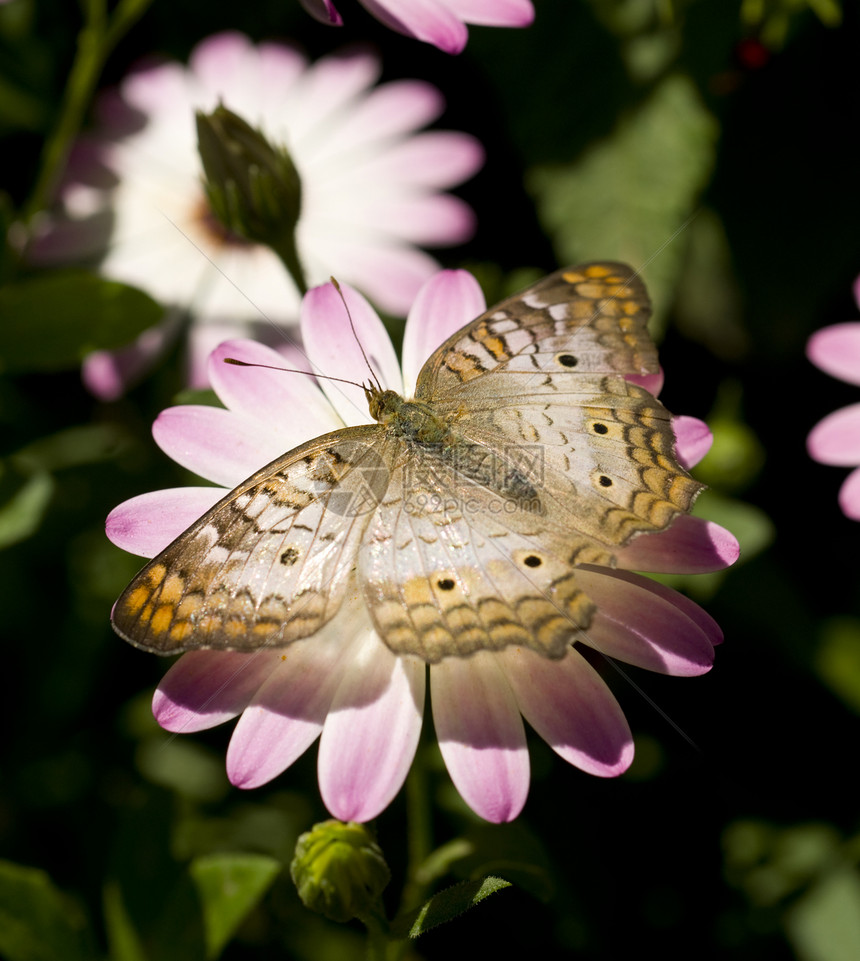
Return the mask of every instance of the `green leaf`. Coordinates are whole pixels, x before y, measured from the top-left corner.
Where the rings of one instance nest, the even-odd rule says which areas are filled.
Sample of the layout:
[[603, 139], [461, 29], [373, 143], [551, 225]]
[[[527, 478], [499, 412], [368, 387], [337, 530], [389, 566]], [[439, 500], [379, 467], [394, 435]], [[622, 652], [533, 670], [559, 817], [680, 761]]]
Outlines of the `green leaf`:
[[137, 932], [126, 910], [119, 884], [112, 881], [106, 884], [103, 893], [103, 907], [111, 961], [147, 961], [147, 957]]
[[416, 938], [437, 926], [452, 920], [498, 891], [511, 886], [509, 882], [497, 877], [489, 877], [479, 880], [462, 882], [446, 889], [433, 896], [416, 910], [395, 921], [391, 929], [395, 937], [402, 937]]
[[745, 420], [742, 407], [743, 389], [737, 381], [725, 381], [720, 384], [718, 397], [714, 409], [707, 415], [707, 422], [713, 434], [712, 446], [700, 463], [696, 465], [695, 476], [706, 484], [722, 491], [736, 491], [747, 487], [760, 472], [765, 462], [764, 446]]
[[844, 617], [831, 619], [823, 627], [814, 659], [814, 666], [819, 677], [850, 707], [856, 712], [860, 714], [860, 620]]
[[472, 825], [462, 840], [468, 843], [468, 849], [464, 844], [460, 857], [455, 860], [450, 854], [447, 859], [454, 874], [464, 878], [471, 879], [502, 874], [515, 885], [539, 900], [546, 901], [552, 897], [555, 886], [548, 856], [540, 839], [536, 836], [520, 821], [503, 825]]
[[38, 529], [54, 490], [53, 478], [45, 471], [8, 460], [0, 463], [0, 550], [29, 537]]
[[102, 462], [113, 459], [130, 448], [129, 434], [118, 425], [109, 423], [76, 425], [38, 439], [19, 449], [14, 455], [14, 461], [52, 472], [63, 469]]
[[78, 903], [58, 889], [45, 872], [6, 861], [0, 861], [0, 955], [6, 961], [87, 961], [95, 957], [88, 923]]
[[800, 961], [856, 961], [860, 956], [860, 876], [855, 869], [846, 865], [841, 865], [816, 882], [789, 911], [786, 922], [788, 934]]
[[142, 740], [135, 757], [138, 768], [147, 779], [185, 797], [205, 801], [220, 800], [230, 788], [224, 770], [223, 758], [216, 756], [208, 747], [192, 741], [183, 741], [160, 733]]
[[526, 183], [537, 204], [538, 215], [553, 240], [555, 251], [561, 264], [597, 259], [621, 260], [638, 269], [647, 266], [644, 275], [658, 316], [669, 307], [682, 264], [686, 243], [684, 230], [713, 168], [718, 127], [689, 78], [675, 74], [664, 79], [638, 108], [620, 121], [611, 136], [590, 146], [579, 158], [568, 163], [540, 165], [527, 172]]
[[278, 860], [263, 855], [243, 854], [216, 854], [195, 859], [190, 866], [190, 872], [200, 899], [203, 917], [206, 943], [206, 958], [216, 959], [245, 918], [260, 900], [281, 870]]
[[77, 366], [93, 350], [118, 348], [129, 343], [143, 331], [157, 323], [163, 315], [163, 308], [140, 290], [81, 271], [65, 271], [40, 275], [0, 288], [0, 316], [4, 317], [0, 331], [0, 371], [49, 371]]

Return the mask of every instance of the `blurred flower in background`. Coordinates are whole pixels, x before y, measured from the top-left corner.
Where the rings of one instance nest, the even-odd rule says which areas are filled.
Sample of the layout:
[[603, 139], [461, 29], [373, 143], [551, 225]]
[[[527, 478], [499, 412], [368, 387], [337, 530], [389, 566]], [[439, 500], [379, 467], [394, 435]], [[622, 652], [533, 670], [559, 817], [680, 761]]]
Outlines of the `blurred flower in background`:
[[[321, 794], [330, 813], [343, 820], [365, 821], [379, 815], [399, 790], [413, 761], [422, 723], [427, 671], [422, 659], [394, 654], [377, 635], [354, 571], [338, 613], [310, 638], [251, 654], [201, 650], [184, 654], [166, 674], [155, 695], [153, 708], [160, 725], [173, 732], [194, 732], [239, 717], [227, 754], [229, 780], [243, 788], [259, 787], [284, 771], [321, 735], [318, 770]], [[627, 769], [633, 758], [633, 736], [616, 698], [576, 646], [560, 660], [549, 660], [530, 650], [513, 648], [445, 659], [429, 666], [434, 724], [446, 766], [458, 791], [475, 812], [490, 822], [510, 821], [520, 813], [527, 797], [531, 771], [523, 718], [568, 762], [599, 777], [617, 776]], [[211, 382], [227, 409], [189, 405], [165, 410], [152, 428], [157, 443], [180, 464], [221, 486], [154, 491], [124, 502], [109, 515], [106, 533], [115, 544], [135, 554], [153, 557], [235, 486], [283, 452], [318, 434], [370, 421], [361, 387], [222, 363], [227, 356], [252, 364], [278, 364], [271, 349], [248, 340], [219, 345], [210, 361]], [[597, 603], [597, 613], [581, 640], [610, 657], [664, 674], [693, 677], [709, 670], [722, 635], [714, 620], [688, 598], [632, 570], [694, 573], [725, 568], [738, 557], [735, 537], [716, 524], [684, 514], [665, 532], [641, 536], [617, 552], [618, 570], [585, 565], [576, 574], [585, 592]], [[422, 363], [436, 346], [485, 309], [483, 293], [466, 271], [442, 271], [425, 284], [409, 314], [404, 338], [402, 371], [382, 323], [365, 299], [348, 287], [341, 287], [358, 337], [352, 335], [342, 299], [330, 283], [309, 291], [302, 307], [302, 334], [311, 369], [348, 379], [365, 366], [359, 343], [374, 360], [382, 386], [410, 397]], [[679, 418], [676, 422], [680, 458], [689, 463], [707, 451], [708, 428], [694, 418]]]
[[[839, 506], [850, 519], [860, 520], [860, 431], [860, 402], [832, 412], [818, 423], [809, 434], [807, 442], [808, 452], [812, 458], [824, 464], [855, 467], [840, 489]], [[807, 356], [811, 362], [830, 375], [849, 383], [860, 385], [860, 322], [846, 322], [821, 329], [811, 336], [807, 344]], [[855, 297], [860, 305], [860, 277], [854, 287]]]
[[[534, 10], [531, 0], [360, 0], [363, 6], [378, 19], [393, 30], [432, 44], [449, 53], [461, 53], [468, 40], [467, 24], [508, 27], [526, 27], [534, 20]], [[300, 0], [303, 6], [317, 19], [325, 23], [341, 26], [342, 20], [333, 0]]]
[[484, 161], [482, 147], [465, 133], [419, 130], [442, 113], [443, 99], [434, 86], [412, 79], [374, 86], [382, 68], [377, 56], [357, 50], [328, 56], [312, 64], [295, 49], [281, 44], [253, 45], [243, 34], [225, 33], [208, 38], [193, 50], [188, 69], [174, 62], [138, 68], [99, 104], [97, 131], [79, 141], [70, 162], [60, 216], [51, 221], [34, 246], [33, 259], [45, 264], [102, 256], [99, 269], [103, 275], [142, 288], [169, 308], [165, 322], [122, 351], [93, 353], [83, 365], [87, 386], [102, 399], [114, 399], [150, 367], [190, 314], [189, 384], [204, 387], [206, 359], [212, 348], [227, 337], [296, 323], [302, 292], [271, 249], [233, 235], [215, 219], [203, 188], [195, 127], [195, 109], [212, 110], [221, 102], [288, 152], [300, 180], [300, 206], [294, 241], [307, 286], [335, 277], [362, 289], [384, 311], [403, 316], [420, 286], [439, 266], [420, 246], [455, 245], [471, 237], [475, 218], [469, 206], [442, 191], [470, 177]]

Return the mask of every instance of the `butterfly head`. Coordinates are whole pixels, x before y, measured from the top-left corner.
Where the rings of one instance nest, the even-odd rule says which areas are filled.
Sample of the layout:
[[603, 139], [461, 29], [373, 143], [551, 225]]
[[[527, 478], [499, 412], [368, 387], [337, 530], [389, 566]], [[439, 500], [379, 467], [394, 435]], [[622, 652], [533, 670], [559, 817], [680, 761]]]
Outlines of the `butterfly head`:
[[395, 419], [400, 408], [405, 402], [401, 396], [392, 390], [384, 390], [373, 384], [368, 383], [363, 386], [370, 414], [373, 419], [379, 423], [387, 425]]

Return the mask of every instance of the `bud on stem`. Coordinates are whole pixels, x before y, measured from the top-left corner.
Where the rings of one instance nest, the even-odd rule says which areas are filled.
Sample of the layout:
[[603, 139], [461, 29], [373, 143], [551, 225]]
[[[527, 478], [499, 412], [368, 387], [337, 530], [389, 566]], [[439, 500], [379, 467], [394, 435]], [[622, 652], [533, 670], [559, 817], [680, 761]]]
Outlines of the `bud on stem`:
[[344, 922], [356, 916], [373, 928], [385, 920], [380, 900], [381, 893], [389, 881], [390, 873], [381, 850], [368, 829], [362, 824], [329, 820], [315, 825], [311, 831], [300, 836], [290, 870], [292, 879], [305, 906], [335, 921]]
[[204, 170], [204, 186], [212, 212], [228, 231], [251, 242], [267, 245], [279, 256], [302, 294], [308, 290], [295, 241], [295, 232], [301, 209], [301, 181], [288, 151], [283, 147], [271, 144], [262, 133], [222, 104], [209, 114], [196, 113], [198, 147]]

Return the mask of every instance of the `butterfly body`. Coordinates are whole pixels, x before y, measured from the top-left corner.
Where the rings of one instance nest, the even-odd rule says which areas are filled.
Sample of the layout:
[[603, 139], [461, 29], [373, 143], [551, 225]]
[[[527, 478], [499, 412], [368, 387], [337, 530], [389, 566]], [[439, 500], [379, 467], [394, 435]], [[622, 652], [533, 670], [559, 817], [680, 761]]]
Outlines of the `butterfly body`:
[[657, 372], [657, 356], [646, 330], [649, 306], [644, 289], [628, 267], [604, 262], [558, 272], [486, 312], [443, 343], [421, 369], [413, 399], [373, 386], [365, 388], [373, 424], [335, 431], [287, 453], [236, 488], [144, 568], [117, 601], [114, 628], [131, 643], [163, 654], [198, 648], [245, 650], [285, 644], [313, 634], [332, 619], [349, 591], [361, 591], [374, 628], [391, 650], [431, 660], [520, 645], [559, 658], [594, 616], [594, 605], [578, 585], [576, 568], [586, 563], [614, 567], [616, 551], [639, 533], [663, 530], [690, 505], [701, 487], [676, 462], [670, 415], [649, 393], [624, 376]]

